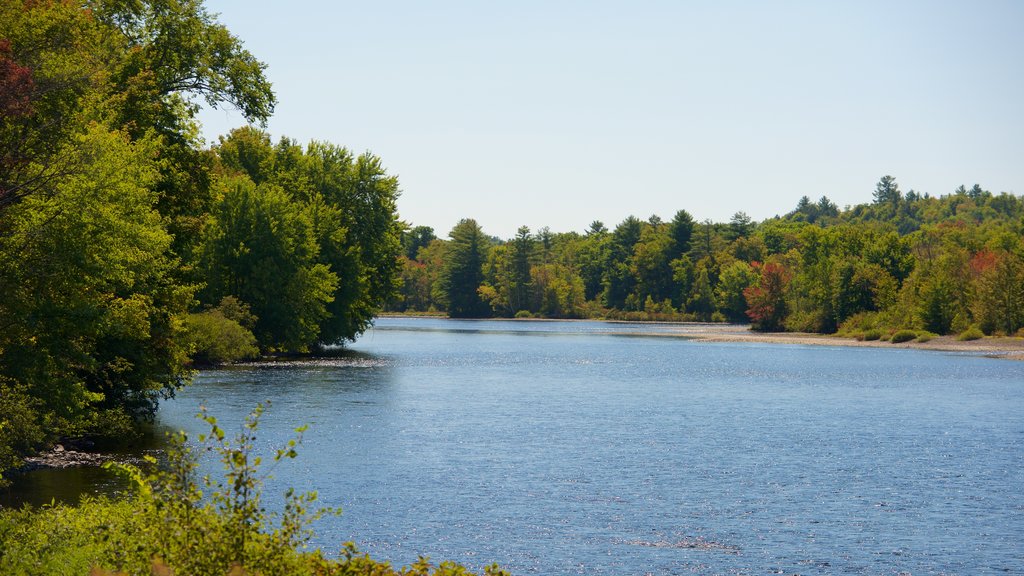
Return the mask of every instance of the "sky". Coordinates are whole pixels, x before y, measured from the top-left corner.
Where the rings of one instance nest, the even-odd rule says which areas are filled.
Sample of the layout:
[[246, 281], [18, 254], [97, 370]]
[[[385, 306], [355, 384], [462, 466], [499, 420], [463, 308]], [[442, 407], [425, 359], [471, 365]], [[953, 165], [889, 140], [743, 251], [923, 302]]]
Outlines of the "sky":
[[[400, 183], [399, 215], [408, 224], [432, 226], [441, 238], [462, 218], [475, 218], [487, 234], [510, 239], [520, 226], [582, 232], [596, 219], [611, 228], [629, 216], [670, 218], [682, 208], [699, 220], [727, 221], [740, 210], [758, 221], [791, 211], [804, 194], [814, 200], [826, 195], [840, 207], [868, 202], [880, 177], [894, 175], [902, 190], [939, 195], [977, 183], [989, 191], [1024, 194], [1024, 2], [987, 0], [747, 2], [517, 0], [513, 1], [269, 1], [207, 0], [206, 5], [266, 67], [280, 104], [266, 127], [273, 139], [321, 140], [377, 155]], [[208, 141], [246, 122], [236, 110], [206, 110], [199, 115]]]

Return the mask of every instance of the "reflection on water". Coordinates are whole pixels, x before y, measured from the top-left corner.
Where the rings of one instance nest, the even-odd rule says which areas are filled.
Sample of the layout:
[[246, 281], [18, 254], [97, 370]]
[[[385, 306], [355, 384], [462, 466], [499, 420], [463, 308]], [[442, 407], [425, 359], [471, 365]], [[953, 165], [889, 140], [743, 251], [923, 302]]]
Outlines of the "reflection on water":
[[[271, 508], [286, 486], [318, 490], [323, 504], [343, 507], [343, 516], [318, 524], [316, 544], [331, 552], [350, 539], [374, 555], [403, 565], [423, 554], [480, 566], [495, 560], [519, 574], [842, 573], [854, 574], [1024, 572], [1024, 364], [909, 350], [698, 343], [685, 338], [688, 327], [571, 322], [460, 322], [430, 319], [383, 319], [349, 350], [319, 363], [291, 362], [202, 372], [195, 385], [161, 408], [160, 423], [196, 434], [204, 429], [192, 415], [205, 404], [230, 434], [258, 401], [272, 401], [260, 428], [259, 449], [268, 454], [291, 437], [296, 426], [310, 424], [299, 458], [276, 469], [267, 489]], [[204, 462], [204, 473], [217, 473], [216, 462]]]
[[61, 469], [39, 469], [23, 475], [14, 474], [11, 478], [13, 484], [7, 488], [0, 489], [0, 506], [15, 507], [25, 504], [39, 506], [53, 502], [76, 504], [84, 491], [112, 495], [128, 488], [128, 483], [114, 473], [103, 468], [87, 466]]

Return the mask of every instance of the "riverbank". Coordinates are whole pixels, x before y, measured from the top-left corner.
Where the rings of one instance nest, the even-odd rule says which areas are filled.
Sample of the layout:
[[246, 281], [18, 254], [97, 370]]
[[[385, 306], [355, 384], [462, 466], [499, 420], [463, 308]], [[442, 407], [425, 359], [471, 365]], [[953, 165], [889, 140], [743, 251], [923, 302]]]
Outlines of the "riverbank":
[[897, 344], [882, 340], [864, 341], [847, 337], [807, 333], [761, 333], [748, 330], [742, 331], [710, 329], [703, 333], [695, 334], [694, 339], [707, 342], [724, 342], [811, 345], [886, 348], [904, 348], [952, 352], [1016, 360], [1024, 360], [1024, 338], [990, 337], [968, 341], [958, 341], [955, 336], [938, 336], [926, 342], [911, 341]]
[[[492, 318], [483, 320], [522, 322], [604, 322], [610, 324], [648, 324], [662, 327], [671, 326], [675, 329], [669, 331], [659, 330], [649, 332], [651, 336], [676, 336], [705, 342], [744, 343], [890, 348], [904, 348], [951, 352], [1015, 360], [1024, 360], [1024, 338], [1010, 337], [987, 337], [975, 340], [961, 341], [955, 336], [936, 336], [926, 342], [911, 341], [897, 344], [882, 340], [857, 340], [851, 337], [811, 333], [787, 332], [756, 332], [751, 330], [749, 325], [695, 322], [635, 321], [588, 319]], [[381, 314], [381, 318], [444, 318], [433, 314]], [[623, 334], [640, 335], [644, 333], [631, 330]]]

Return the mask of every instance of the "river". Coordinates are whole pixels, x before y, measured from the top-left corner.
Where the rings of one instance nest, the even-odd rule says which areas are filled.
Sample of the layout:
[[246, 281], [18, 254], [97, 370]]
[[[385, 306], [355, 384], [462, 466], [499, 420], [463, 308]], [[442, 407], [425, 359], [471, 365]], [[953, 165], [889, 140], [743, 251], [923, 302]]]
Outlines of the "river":
[[319, 521], [315, 543], [330, 553], [350, 539], [375, 557], [406, 565], [422, 554], [479, 567], [494, 561], [518, 574], [825, 574], [1024, 573], [1024, 363], [918, 350], [697, 342], [687, 338], [687, 326], [573, 322], [470, 321], [384, 318], [339, 357], [320, 361], [247, 366], [201, 372], [194, 385], [160, 407], [160, 427], [202, 432], [194, 413], [204, 404], [230, 433], [258, 401], [271, 401], [258, 433], [260, 449], [268, 453], [288, 439], [297, 425], [309, 424], [298, 458], [276, 469], [267, 494], [277, 494], [287, 486], [318, 490], [321, 504], [341, 507], [344, 514]]

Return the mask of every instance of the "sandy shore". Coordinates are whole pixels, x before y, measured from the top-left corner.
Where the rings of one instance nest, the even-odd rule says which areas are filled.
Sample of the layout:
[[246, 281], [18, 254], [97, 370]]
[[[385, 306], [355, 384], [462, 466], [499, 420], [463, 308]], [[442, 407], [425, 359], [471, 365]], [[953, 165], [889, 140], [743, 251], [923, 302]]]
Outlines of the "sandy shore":
[[720, 329], [709, 325], [706, 331], [696, 330], [687, 335], [697, 340], [711, 342], [759, 342], [763, 343], [859, 347], [902, 348], [955, 352], [1017, 360], [1024, 360], [1024, 338], [986, 338], [970, 341], [959, 341], [953, 336], [939, 336], [927, 342], [910, 342], [895, 344], [885, 341], [859, 341], [852, 338], [808, 333], [761, 333], [743, 329]]

